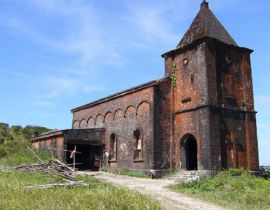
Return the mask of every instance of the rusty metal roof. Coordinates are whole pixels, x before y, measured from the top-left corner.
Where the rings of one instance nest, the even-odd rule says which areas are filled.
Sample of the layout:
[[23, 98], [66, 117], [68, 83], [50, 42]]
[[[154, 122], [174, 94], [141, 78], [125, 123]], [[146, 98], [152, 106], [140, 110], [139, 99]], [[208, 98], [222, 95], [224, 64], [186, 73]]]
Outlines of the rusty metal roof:
[[224, 27], [218, 20], [209, 8], [208, 2], [204, 1], [201, 4], [201, 8], [199, 12], [193, 21], [191, 25], [180, 42], [177, 46], [177, 48], [180, 48], [190, 44], [196, 40], [200, 39], [204, 37], [209, 37], [214, 38], [220, 41], [230, 45], [238, 46], [237, 44]]

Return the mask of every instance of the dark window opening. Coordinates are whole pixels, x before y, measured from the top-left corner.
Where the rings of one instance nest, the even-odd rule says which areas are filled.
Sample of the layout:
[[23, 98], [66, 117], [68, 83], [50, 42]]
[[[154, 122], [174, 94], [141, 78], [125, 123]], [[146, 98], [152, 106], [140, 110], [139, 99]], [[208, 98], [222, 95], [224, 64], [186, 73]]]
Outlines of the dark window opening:
[[134, 160], [142, 160], [142, 149], [143, 145], [141, 131], [138, 129], [136, 129], [133, 134], [134, 134], [135, 139], [134, 150]]
[[113, 132], [110, 137], [110, 144], [109, 157], [110, 161], [116, 161], [117, 159], [117, 143], [116, 136]]

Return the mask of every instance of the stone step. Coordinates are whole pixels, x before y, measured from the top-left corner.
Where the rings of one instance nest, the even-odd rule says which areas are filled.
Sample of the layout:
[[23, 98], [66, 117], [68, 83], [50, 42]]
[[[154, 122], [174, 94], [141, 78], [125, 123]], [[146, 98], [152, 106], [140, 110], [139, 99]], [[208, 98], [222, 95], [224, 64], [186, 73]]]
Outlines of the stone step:
[[172, 174], [165, 177], [166, 180], [170, 180], [172, 181], [179, 182], [194, 181], [200, 179], [200, 177], [206, 176], [210, 175], [210, 171], [190, 171], [180, 170]]

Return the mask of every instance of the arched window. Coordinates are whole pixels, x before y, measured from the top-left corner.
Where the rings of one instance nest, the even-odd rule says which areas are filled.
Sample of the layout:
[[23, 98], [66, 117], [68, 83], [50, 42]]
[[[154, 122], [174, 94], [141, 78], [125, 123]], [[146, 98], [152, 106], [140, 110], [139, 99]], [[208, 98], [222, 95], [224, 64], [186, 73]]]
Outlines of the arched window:
[[138, 129], [136, 129], [133, 134], [134, 134], [135, 139], [134, 150], [134, 160], [142, 160], [142, 150], [143, 144], [141, 131]]
[[117, 159], [117, 142], [115, 133], [112, 133], [110, 136], [110, 148], [109, 153], [110, 161], [116, 161]]

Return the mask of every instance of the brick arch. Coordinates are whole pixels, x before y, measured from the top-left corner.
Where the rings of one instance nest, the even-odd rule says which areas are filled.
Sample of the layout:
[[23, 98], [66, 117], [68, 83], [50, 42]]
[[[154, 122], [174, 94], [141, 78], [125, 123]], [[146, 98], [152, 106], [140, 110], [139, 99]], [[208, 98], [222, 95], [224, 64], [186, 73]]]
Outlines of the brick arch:
[[118, 108], [114, 113], [114, 119], [115, 119], [123, 118], [125, 114], [126, 113], [122, 110], [124, 109]]
[[73, 124], [73, 129], [77, 129], [81, 126], [80, 125], [79, 121], [74, 121]]
[[80, 123], [79, 127], [82, 128], [86, 128], [87, 126], [87, 121], [84, 119], [83, 118], [80, 122]]
[[104, 118], [102, 114], [98, 114], [95, 119], [95, 126], [98, 127], [102, 127], [104, 122]]
[[104, 123], [112, 122], [113, 120], [113, 115], [109, 110], [105, 115], [104, 119]]
[[145, 113], [149, 113], [151, 109], [151, 104], [147, 101], [142, 101], [138, 106], [136, 112], [137, 115], [144, 115]]
[[88, 118], [87, 125], [88, 128], [93, 128], [95, 125], [95, 120], [92, 116]]
[[135, 118], [136, 114], [136, 108], [133, 106], [131, 105], [127, 107], [125, 111], [125, 115], [124, 116], [128, 118]]

